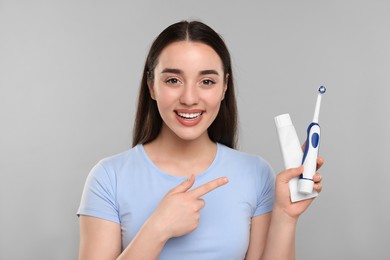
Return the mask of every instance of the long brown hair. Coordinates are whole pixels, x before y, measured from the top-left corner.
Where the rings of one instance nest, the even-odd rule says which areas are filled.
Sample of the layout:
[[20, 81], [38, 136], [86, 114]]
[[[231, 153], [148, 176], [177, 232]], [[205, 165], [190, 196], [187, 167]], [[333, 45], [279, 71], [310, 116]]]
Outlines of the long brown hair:
[[230, 54], [222, 38], [211, 28], [202, 22], [196, 21], [182, 21], [171, 25], [161, 32], [155, 40], [151, 47], [145, 63], [139, 94], [137, 112], [133, 132], [133, 146], [140, 144], [145, 144], [155, 139], [158, 135], [162, 126], [162, 119], [159, 113], [156, 102], [151, 98], [148, 87], [148, 80], [154, 80], [154, 70], [157, 64], [159, 55], [166, 46], [173, 42], [182, 41], [191, 41], [204, 43], [214, 49], [221, 59], [223, 66], [225, 78], [227, 78], [227, 88], [224, 98], [221, 102], [220, 110], [216, 118], [208, 129], [209, 138], [214, 142], [218, 142], [232, 148], [236, 148], [237, 138], [237, 108], [234, 90], [234, 84]]

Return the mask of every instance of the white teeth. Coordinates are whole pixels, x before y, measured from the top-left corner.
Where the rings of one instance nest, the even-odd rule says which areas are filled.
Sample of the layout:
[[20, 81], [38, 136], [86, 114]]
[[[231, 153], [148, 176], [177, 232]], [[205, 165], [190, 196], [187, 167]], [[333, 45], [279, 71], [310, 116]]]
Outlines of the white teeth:
[[180, 112], [176, 113], [181, 117], [188, 119], [191, 119], [199, 117], [201, 114], [201, 112], [197, 113], [178, 113]]

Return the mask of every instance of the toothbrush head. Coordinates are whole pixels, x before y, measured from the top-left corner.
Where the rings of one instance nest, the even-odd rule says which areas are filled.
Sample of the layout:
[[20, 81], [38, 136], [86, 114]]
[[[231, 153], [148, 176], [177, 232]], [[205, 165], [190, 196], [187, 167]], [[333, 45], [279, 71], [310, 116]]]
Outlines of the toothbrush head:
[[320, 86], [320, 88], [318, 90], [320, 94], [324, 94], [326, 91], [326, 87], [324, 86]]

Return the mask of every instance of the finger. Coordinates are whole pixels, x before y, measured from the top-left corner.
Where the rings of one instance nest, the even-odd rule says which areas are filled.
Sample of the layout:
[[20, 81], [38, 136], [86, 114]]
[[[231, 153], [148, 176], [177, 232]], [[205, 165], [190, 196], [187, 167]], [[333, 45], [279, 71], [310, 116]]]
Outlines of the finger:
[[287, 182], [291, 180], [292, 178], [297, 177], [301, 174], [302, 174], [304, 167], [302, 164], [300, 167], [296, 168], [291, 168], [284, 171], [278, 174], [278, 178], [282, 180], [283, 182]]
[[226, 177], [222, 177], [220, 178], [219, 178], [204, 184], [188, 192], [189, 193], [195, 197], [198, 198], [221, 186], [226, 184], [227, 182], [228, 184], [228, 180]]
[[201, 209], [205, 206], [205, 201], [202, 199], [197, 199], [197, 203], [196, 203], [199, 211]]
[[319, 193], [322, 191], [322, 183], [320, 182], [316, 183], [314, 183], [313, 189]]
[[305, 151], [306, 141], [302, 144], [301, 148], [303, 152]]
[[317, 183], [321, 182], [322, 178], [322, 177], [319, 173], [315, 173], [317, 174], [313, 175], [313, 180], [316, 184]]
[[324, 161], [323, 157], [319, 156], [317, 159], [317, 170], [320, 169], [324, 162]]
[[185, 192], [190, 189], [193, 185], [195, 181], [195, 179], [194, 175], [190, 175], [192, 176], [188, 179], [184, 181], [180, 184], [174, 188], [169, 191], [168, 194], [174, 194], [178, 193]]

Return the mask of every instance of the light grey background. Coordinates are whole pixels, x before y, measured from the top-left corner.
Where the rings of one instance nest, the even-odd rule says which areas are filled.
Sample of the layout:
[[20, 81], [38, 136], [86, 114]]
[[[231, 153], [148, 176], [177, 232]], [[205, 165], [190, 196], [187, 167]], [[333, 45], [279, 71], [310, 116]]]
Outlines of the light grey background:
[[390, 259], [389, 192], [390, 175], [387, 164], [389, 155], [390, 41], [390, 1], [365, 1], [289, 1], [144, 1], [34, 1], [0, 0], [0, 259], [75, 259], [78, 251], [78, 221], [76, 213], [85, 179], [89, 171], [98, 160], [129, 148], [139, 82], [146, 53], [154, 37], [169, 24], [184, 19], [199, 19], [209, 24], [224, 37], [231, 51], [234, 65], [240, 116], [240, 150], [261, 155], [272, 164], [276, 172], [282, 171], [283, 166], [273, 119], [277, 115], [289, 112], [302, 142], [313, 114], [317, 88], [323, 84], [329, 88], [323, 99], [320, 121], [322, 128], [321, 153], [327, 161], [322, 170], [324, 190], [309, 210], [300, 219], [297, 235], [297, 259]]

